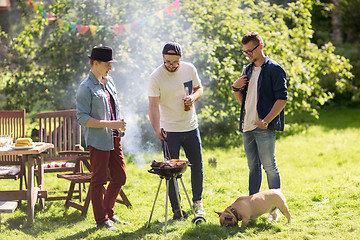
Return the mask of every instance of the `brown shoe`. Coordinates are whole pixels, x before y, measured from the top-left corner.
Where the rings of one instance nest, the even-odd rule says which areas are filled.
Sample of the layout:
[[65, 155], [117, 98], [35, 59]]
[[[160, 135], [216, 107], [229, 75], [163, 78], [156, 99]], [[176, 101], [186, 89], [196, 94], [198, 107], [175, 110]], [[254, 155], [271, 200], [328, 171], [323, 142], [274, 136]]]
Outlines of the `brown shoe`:
[[175, 209], [177, 210], [174, 210], [173, 220], [177, 220], [182, 219], [180, 218], [186, 219], [188, 218], [188, 214], [183, 210], [182, 211], [182, 215], [183, 215], [181, 218], [181, 213], [179, 209]]

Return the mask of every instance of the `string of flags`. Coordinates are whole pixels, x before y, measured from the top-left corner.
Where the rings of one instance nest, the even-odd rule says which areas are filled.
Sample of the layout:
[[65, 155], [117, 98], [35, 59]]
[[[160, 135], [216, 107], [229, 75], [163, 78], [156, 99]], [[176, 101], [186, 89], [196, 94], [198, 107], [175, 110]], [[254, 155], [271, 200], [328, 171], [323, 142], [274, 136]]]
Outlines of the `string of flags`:
[[155, 17], [159, 18], [162, 22], [164, 19], [164, 13], [171, 15], [173, 14], [173, 8], [180, 9], [180, 0], [175, 1], [163, 9], [162, 9], [154, 14], [144, 18], [140, 20], [129, 23], [119, 25], [109, 26], [97, 25], [99, 26], [93, 25], [83, 25], [71, 23], [60, 19], [50, 14], [43, 9], [41, 4], [35, 4], [30, 0], [28, 0], [29, 5], [36, 11], [40, 13], [49, 25], [50, 22], [57, 21], [60, 29], [64, 29], [69, 32], [76, 33], [83, 35], [90, 31], [93, 36], [99, 31], [103, 29], [105, 30], [109, 30], [114, 32], [120, 36], [123, 34], [124, 30], [130, 34], [132, 30], [136, 30], [140, 28], [146, 27], [146, 25], [152, 25]]

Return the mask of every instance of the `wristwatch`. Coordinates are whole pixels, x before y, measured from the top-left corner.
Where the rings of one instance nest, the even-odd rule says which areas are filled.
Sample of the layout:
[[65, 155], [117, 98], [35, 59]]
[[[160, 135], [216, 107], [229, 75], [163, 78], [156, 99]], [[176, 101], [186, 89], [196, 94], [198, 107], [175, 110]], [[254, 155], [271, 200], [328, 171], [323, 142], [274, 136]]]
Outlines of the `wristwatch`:
[[239, 92], [240, 90], [240, 88], [235, 88], [233, 85], [232, 87], [233, 91], [235, 92]]
[[268, 127], [268, 123], [263, 120], [262, 121], [262, 122], [265, 128], [266, 127], [267, 128]]

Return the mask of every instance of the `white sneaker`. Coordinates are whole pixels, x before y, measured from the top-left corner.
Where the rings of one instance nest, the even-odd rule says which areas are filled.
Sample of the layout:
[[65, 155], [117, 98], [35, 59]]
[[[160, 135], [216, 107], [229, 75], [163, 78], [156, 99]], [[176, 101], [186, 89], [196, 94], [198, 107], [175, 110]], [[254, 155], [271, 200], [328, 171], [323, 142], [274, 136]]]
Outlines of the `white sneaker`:
[[197, 200], [199, 201], [196, 201], [193, 203], [196, 215], [206, 215], [206, 213], [203, 207], [202, 201], [201, 200]]

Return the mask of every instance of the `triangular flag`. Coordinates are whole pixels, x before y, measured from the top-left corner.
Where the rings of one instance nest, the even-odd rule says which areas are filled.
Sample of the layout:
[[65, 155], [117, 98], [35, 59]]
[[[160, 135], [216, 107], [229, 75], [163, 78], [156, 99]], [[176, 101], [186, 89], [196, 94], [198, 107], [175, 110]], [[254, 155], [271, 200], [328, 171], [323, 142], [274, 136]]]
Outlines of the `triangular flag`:
[[131, 33], [131, 24], [124, 24], [123, 26], [128, 33]]
[[178, 0], [174, 2], [171, 4], [178, 9], [180, 9], [180, 0]]
[[153, 17], [151, 14], [150, 16], [146, 18], [146, 23], [147, 21], [148, 25], [153, 25], [154, 21], [153, 22]]
[[131, 25], [133, 29], [137, 30], [139, 25], [139, 22], [133, 22]]
[[117, 25], [117, 29], [119, 36], [121, 36], [123, 32], [124, 26], [122, 25], [118, 26]]
[[89, 29], [89, 26], [82, 26], [82, 32], [83, 36]]
[[111, 26], [110, 28], [115, 32], [117, 32], [117, 30], [118, 26]]
[[101, 26], [97, 26], [96, 32], [102, 31], [101, 30], [105, 27], [101, 25], [99, 25]]
[[39, 14], [42, 14], [42, 8], [40, 4], [38, 6], [37, 4], [37, 9]]
[[166, 12], [171, 15], [172, 15], [172, 7], [170, 4], [169, 6], [165, 8]]
[[63, 29], [64, 23], [64, 21], [62, 20], [58, 20], [59, 28], [62, 29]]
[[70, 25], [70, 23], [65, 22], [64, 25], [66, 31], [69, 31]]
[[80, 34], [81, 34], [82, 29], [81, 25], [76, 25], [77, 32]]
[[75, 34], [77, 27], [76, 25], [71, 23], [70, 25], [72, 29], [72, 30]]
[[46, 20], [47, 18], [47, 12], [43, 10], [41, 10], [43, 14], [44, 19]]
[[90, 27], [89, 25], [90, 31], [93, 37], [94, 35], [95, 37], [95, 34], [97, 27], [93, 25], [90, 25]]
[[140, 19], [139, 26], [141, 27], [145, 27], [146, 23], [146, 19], [142, 19], [141, 21]]
[[33, 7], [33, 3], [29, 0], [28, 1], [29, 5], [32, 7]]
[[53, 16], [48, 13], [47, 14], [48, 23], [52, 22], [50, 21], [55, 21], [56, 19], [57, 18]]
[[38, 10], [38, 6], [36, 5], [34, 5], [34, 10], [37, 11]]
[[159, 11], [155, 14], [162, 22], [164, 18], [164, 13], [163, 15], [164, 11], [162, 10]]

